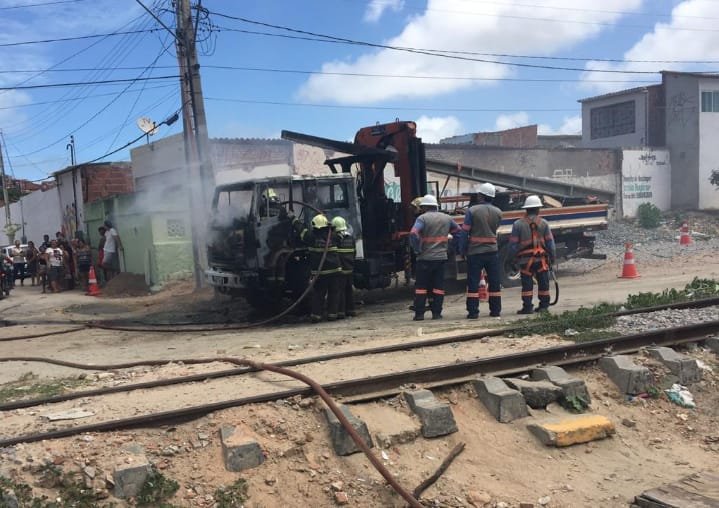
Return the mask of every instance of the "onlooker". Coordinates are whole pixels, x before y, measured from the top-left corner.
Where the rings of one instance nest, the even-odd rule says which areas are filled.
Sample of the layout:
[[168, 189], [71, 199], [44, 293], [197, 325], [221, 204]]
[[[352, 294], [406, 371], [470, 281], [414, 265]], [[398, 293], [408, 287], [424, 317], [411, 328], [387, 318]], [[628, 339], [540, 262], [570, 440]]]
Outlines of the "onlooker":
[[105, 237], [103, 267], [106, 273], [106, 280], [109, 281], [120, 272], [119, 253], [123, 248], [121, 240], [117, 232], [110, 221], [108, 220], [103, 223], [106, 228]]
[[50, 246], [50, 241], [49, 236], [50, 235], [47, 234], [43, 235], [43, 242], [40, 247], [39, 250], [40, 254], [44, 254], [44, 253]]
[[37, 263], [38, 269], [38, 274], [39, 282], [42, 286], [42, 293], [45, 293], [48, 281], [48, 269], [47, 258], [45, 253], [49, 248], [49, 241], [48, 246], [39, 250]]
[[33, 241], [29, 241], [28, 244], [25, 255], [27, 269], [26, 275], [31, 278], [32, 287], [36, 285], [38, 269], [38, 263], [39, 253], [35, 246]]
[[103, 280], [107, 282], [107, 274], [103, 268], [104, 260], [104, 248], [106, 240], [105, 236], [106, 230], [105, 226], [100, 226], [98, 229], [99, 236], [100, 235], [98, 243], [98, 265], [101, 269], [103, 276]]
[[15, 240], [14, 246], [11, 250], [11, 254], [13, 261], [13, 268], [14, 266], [12, 286], [14, 286], [19, 277], [21, 281], [21, 285], [24, 285], [25, 271], [25, 253], [21, 246], [20, 240]]
[[60, 285], [64, 278], [64, 264], [65, 252], [59, 245], [57, 240], [52, 240], [48, 249], [46, 250], [45, 255], [49, 269], [49, 278], [51, 290], [54, 293], [61, 292], [61, 287]]
[[92, 262], [92, 256], [90, 247], [81, 239], [77, 239], [76, 257], [78, 276], [81, 286], [86, 292], [88, 289], [89, 273]]

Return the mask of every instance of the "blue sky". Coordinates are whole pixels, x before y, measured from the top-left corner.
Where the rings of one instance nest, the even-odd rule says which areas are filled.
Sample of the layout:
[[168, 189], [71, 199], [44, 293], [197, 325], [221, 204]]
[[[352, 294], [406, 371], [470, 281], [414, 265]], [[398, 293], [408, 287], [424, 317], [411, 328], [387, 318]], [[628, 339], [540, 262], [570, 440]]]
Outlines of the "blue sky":
[[[719, 0], [383, 0], [203, 0], [209, 19], [202, 22], [200, 62], [211, 137], [277, 137], [283, 128], [338, 139], [351, 139], [358, 128], [399, 118], [418, 121], [420, 134], [427, 142], [457, 134], [536, 123], [544, 133], [577, 133], [581, 128], [578, 98], [659, 81], [657, 70], [719, 71]], [[144, 115], [160, 122], [180, 107], [178, 87], [177, 72], [173, 38], [133, 0], [0, 0], [0, 86], [14, 90], [0, 90], [0, 125], [15, 176], [37, 180], [69, 164], [68, 136], [75, 136], [78, 162], [90, 161], [121, 146], [141, 134], [134, 121]], [[229, 16], [378, 45], [419, 49], [413, 52], [362, 45], [280, 37], [276, 35], [318, 38], [222, 16]], [[170, 0], [142, 0], [168, 24], [174, 25]], [[61, 42], [15, 44], [21, 42], [110, 33], [118, 31], [146, 32]], [[161, 79], [64, 87], [47, 85], [140, 77]], [[180, 132], [181, 122], [160, 129], [159, 137]], [[124, 149], [106, 160], [129, 159], [129, 151]], [[263, 32], [271, 35], [248, 34], [236, 30]], [[46, 88], [16, 89], [38, 85]]]

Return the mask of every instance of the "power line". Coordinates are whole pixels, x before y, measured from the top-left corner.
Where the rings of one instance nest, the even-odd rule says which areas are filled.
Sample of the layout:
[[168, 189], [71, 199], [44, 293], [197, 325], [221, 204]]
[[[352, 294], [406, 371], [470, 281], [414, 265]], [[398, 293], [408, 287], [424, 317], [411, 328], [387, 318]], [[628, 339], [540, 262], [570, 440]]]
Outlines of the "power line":
[[[116, 92], [108, 92], [108, 93], [85, 95], [87, 96], [81, 97], [55, 100], [51, 101], [45, 101], [28, 103], [11, 106], [6, 106], [0, 107], [0, 110], [7, 110], [44, 105], [58, 104], [81, 101], [92, 98], [112, 96], [116, 94]], [[153, 87], [145, 87], [144, 91], [169, 88], [177, 86], [174, 84], [170, 84], [166, 85], [161, 85]], [[129, 90], [125, 93], [139, 93], [143, 90]]]
[[456, 112], [577, 112], [578, 108], [566, 109], [538, 108], [516, 109], [518, 108], [465, 108], [429, 107], [386, 106], [341, 105], [331, 104], [292, 102], [261, 100], [241, 99], [229, 98], [205, 97], [205, 101], [231, 102], [238, 103], [264, 105], [289, 106], [308, 107], [336, 109], [386, 110], [391, 111], [433, 111]]
[[[651, 29], [655, 26], [645, 25], [626, 24], [598, 21], [593, 21], [575, 20], [559, 18], [543, 18], [532, 16], [524, 16], [508, 14], [494, 13], [484, 13], [473, 11], [467, 11], [444, 9], [405, 6], [404, 8], [419, 12], [436, 12], [485, 17], [517, 19], [544, 22], [567, 23], [587, 25], [610, 26], [614, 28], [639, 29], [644, 30]], [[638, 14], [646, 16], [652, 15], [657, 16], [672, 17], [671, 15], [655, 13], [634, 13], [630, 11], [616, 11], [596, 9], [587, 9], [529, 4], [497, 2], [491, 2], [485, 1], [479, 3], [498, 4], [504, 6], [514, 6], [535, 9], [549, 9], [563, 11], [571, 11], [625, 15], [633, 15]], [[692, 27], [684, 27], [666, 26], [665, 29], [675, 31], [719, 31], [715, 29], [708, 29]], [[715, 17], [691, 16], [678, 16], [689, 18], [707, 20], [714, 20], [719, 19]]]
[[86, 0], [56, 0], [54, 1], [44, 2], [13, 5], [8, 6], [0, 7], [0, 10], [9, 10], [27, 8], [39, 7], [44, 6], [64, 4], [75, 3], [80, 2]]
[[38, 85], [12, 86], [13, 87], [0, 87], [0, 90], [14, 90], [37, 89], [49, 88], [68, 87], [91, 85], [110, 84], [133, 82], [173, 79], [179, 79], [180, 75], [167, 75], [165, 76], [148, 77], [138, 78], [115, 79], [109, 80], [101, 80], [81, 82], [54, 83]]
[[7, 43], [0, 44], [0, 47], [11, 47], [25, 45], [30, 45], [48, 43], [62, 42], [100, 38], [104, 38], [112, 36], [156, 32], [161, 29], [156, 28], [149, 29], [117, 32], [101, 34], [94, 34], [78, 36], [60, 38], [37, 40], [24, 41]]
[[222, 17], [236, 20], [251, 24], [302, 34], [313, 37], [312, 39], [302, 36], [291, 36], [284, 34], [276, 34], [264, 32], [254, 32], [235, 29], [229, 30], [260, 35], [325, 42], [355, 45], [406, 52], [463, 61], [467, 61], [517, 67], [553, 70], [586, 72], [590, 71], [601, 73], [624, 74], [658, 74], [660, 71], [650, 71], [607, 69], [589, 69], [578, 67], [568, 67], [544, 65], [476, 58], [472, 58], [458, 54], [449, 54], [449, 51], [442, 50], [395, 46], [381, 44], [338, 37], [296, 29], [290, 27], [261, 22], [245, 18], [212, 12], [209, 13]]
[[169, 33], [182, 45], [182, 42], [175, 32], [171, 29], [153, 12], [147, 7], [143, 4], [141, 0], [136, 0], [137, 3], [149, 14]]
[[442, 80], [490, 81], [513, 82], [536, 82], [559, 83], [567, 82], [596, 83], [650, 83], [654, 81], [650, 80], [592, 80], [572, 79], [550, 78], [490, 78], [471, 76], [423, 75], [385, 74], [318, 71], [290, 69], [243, 67], [215, 65], [204, 65], [202, 69], [230, 70], [254, 72], [281, 73], [309, 75], [323, 75], [357, 77], [388, 78], [417, 79]]

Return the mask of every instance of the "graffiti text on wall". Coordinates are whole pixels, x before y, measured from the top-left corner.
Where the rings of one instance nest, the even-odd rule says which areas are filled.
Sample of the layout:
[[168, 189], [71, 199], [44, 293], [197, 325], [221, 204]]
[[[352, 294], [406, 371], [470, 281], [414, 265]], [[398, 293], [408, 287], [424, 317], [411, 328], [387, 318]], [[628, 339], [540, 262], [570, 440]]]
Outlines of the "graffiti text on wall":
[[625, 176], [623, 179], [623, 199], [647, 199], [652, 198], [652, 186], [651, 182], [652, 178], [651, 176]]

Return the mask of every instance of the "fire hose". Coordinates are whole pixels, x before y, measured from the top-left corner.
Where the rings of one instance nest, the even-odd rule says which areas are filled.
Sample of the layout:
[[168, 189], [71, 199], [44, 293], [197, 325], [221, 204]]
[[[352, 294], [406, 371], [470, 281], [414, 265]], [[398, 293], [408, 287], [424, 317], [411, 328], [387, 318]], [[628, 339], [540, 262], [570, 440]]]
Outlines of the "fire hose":
[[[256, 371], [265, 370], [293, 378], [310, 386], [324, 402], [335, 416], [357, 446], [366, 456], [371, 463], [393, 489], [413, 508], [422, 508], [422, 506], [414, 495], [404, 488], [374, 454], [331, 397], [318, 382], [301, 373], [283, 367], [270, 364], [262, 363], [247, 359], [227, 357], [182, 360], [186, 363], [194, 363], [227, 362], [235, 365], [248, 367]], [[11, 357], [7, 358], [0, 358], [0, 362], [19, 361], [29, 361], [46, 363], [85, 370], [115, 370], [119, 368], [124, 368], [129, 365], [135, 366], [139, 364], [150, 365], [166, 364], [168, 361], [157, 361], [135, 362], [127, 364], [105, 365], [90, 365], [38, 357]]]

